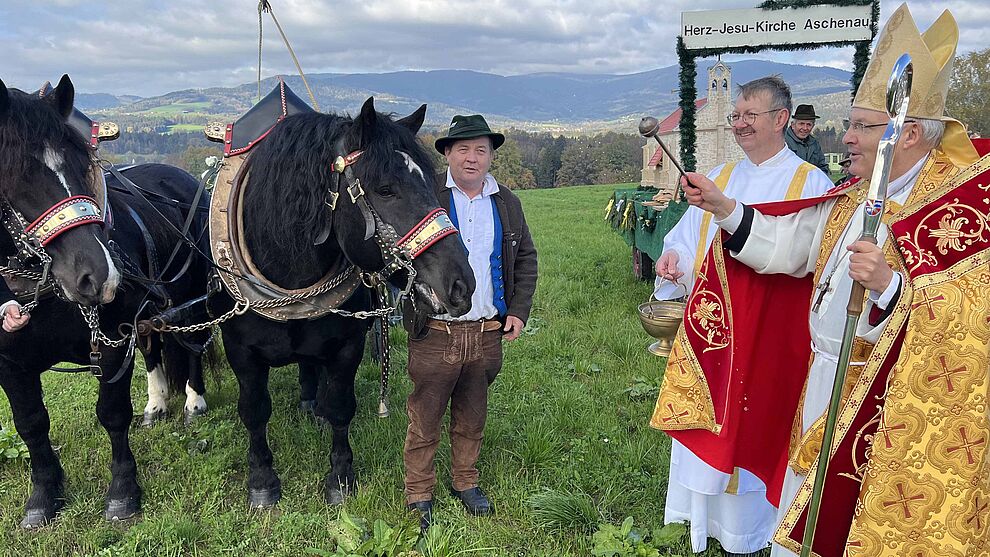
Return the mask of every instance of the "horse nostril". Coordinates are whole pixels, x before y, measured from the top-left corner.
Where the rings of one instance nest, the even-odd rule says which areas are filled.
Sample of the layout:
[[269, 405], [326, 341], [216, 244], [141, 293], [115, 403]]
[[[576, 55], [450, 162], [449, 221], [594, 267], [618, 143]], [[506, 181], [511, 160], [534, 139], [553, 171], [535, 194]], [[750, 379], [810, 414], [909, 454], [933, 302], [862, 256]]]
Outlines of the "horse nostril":
[[450, 294], [451, 302], [456, 305], [459, 305], [466, 301], [467, 297], [468, 285], [463, 281], [457, 278], [451, 287]]
[[82, 298], [99, 302], [101, 297], [100, 287], [91, 273], [86, 272], [81, 274], [77, 280], [76, 286], [78, 292]]

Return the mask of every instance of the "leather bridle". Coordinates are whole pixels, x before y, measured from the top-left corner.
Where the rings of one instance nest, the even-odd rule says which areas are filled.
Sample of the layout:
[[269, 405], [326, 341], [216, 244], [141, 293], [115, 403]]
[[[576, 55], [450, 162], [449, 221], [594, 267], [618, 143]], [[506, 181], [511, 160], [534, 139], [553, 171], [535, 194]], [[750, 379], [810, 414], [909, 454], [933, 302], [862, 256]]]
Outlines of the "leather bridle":
[[402, 266], [408, 273], [407, 285], [403, 290], [404, 295], [410, 294], [416, 274], [412, 264], [413, 260], [446, 236], [458, 233], [446, 211], [441, 208], [434, 209], [401, 237], [390, 224], [386, 223], [368, 201], [360, 181], [350, 168], [363, 154], [363, 150], [355, 150], [345, 156], [339, 156], [335, 159], [332, 169], [335, 177], [327, 194], [326, 204], [332, 213], [336, 208], [339, 198], [340, 177], [344, 178], [349, 199], [361, 212], [365, 220], [365, 240], [374, 237], [382, 252], [386, 267], [378, 273], [385, 278]]

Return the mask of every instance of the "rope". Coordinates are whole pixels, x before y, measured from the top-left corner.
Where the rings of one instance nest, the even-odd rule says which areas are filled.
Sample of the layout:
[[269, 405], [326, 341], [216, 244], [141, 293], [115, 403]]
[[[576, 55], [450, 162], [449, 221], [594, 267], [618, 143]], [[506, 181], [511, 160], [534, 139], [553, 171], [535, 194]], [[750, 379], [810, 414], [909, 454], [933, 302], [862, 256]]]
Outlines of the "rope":
[[259, 31], [258, 54], [258, 58], [257, 99], [256, 103], [261, 100], [262, 59], [263, 39], [263, 23], [262, 16], [264, 9], [268, 4], [268, 0], [260, 0], [258, 7], [258, 21]]
[[262, 34], [261, 33], [261, 16], [262, 12], [266, 12], [270, 14], [296, 67], [299, 74], [308, 93], [314, 108], [319, 112], [320, 108], [318, 103], [298, 60], [274, 12], [269, 0], [261, 0], [259, 3], [259, 90], [258, 97], [260, 98], [261, 54], [260, 56]]

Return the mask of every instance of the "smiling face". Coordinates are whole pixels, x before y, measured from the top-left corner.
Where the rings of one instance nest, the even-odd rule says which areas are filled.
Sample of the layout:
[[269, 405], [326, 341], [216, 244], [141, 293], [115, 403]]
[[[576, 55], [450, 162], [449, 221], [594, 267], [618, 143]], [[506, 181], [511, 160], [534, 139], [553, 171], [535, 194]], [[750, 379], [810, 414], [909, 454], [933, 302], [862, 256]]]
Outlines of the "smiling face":
[[493, 158], [492, 142], [490, 137], [483, 136], [477, 138], [458, 140], [445, 148], [445, 156], [447, 160], [452, 178], [457, 185], [467, 192], [481, 191], [484, 180], [490, 169]]
[[789, 115], [787, 109], [771, 106], [771, 96], [769, 92], [759, 91], [747, 97], [740, 95], [736, 99], [734, 113], [741, 116], [732, 126], [736, 142], [753, 162], [760, 163], [766, 160], [779, 151], [783, 145], [783, 130]]
[[810, 136], [815, 125], [815, 120], [802, 120], [792, 119], [790, 126], [795, 135], [800, 139], [803, 140]]

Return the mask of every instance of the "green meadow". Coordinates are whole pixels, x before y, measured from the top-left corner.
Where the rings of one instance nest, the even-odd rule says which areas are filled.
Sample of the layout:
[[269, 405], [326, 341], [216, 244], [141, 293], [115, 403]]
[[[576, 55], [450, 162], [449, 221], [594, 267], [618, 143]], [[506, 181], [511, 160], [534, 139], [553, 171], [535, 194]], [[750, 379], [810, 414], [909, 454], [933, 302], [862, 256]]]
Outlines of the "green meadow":
[[[647, 299], [653, 287], [632, 277], [630, 248], [604, 223], [604, 206], [617, 185], [519, 191], [539, 254], [540, 278], [531, 319], [522, 338], [505, 346], [505, 366], [491, 390], [489, 420], [480, 465], [482, 485], [497, 507], [494, 517], [469, 517], [449, 494], [449, 446], [445, 439], [438, 454], [435, 525], [418, 549], [425, 555], [563, 556], [614, 555], [690, 555], [689, 544], [683, 531], [665, 532], [669, 539], [651, 552], [603, 553], [595, 534], [605, 524], [617, 530], [628, 516], [639, 530], [659, 539], [667, 481], [669, 438], [648, 427], [664, 362], [645, 350], [650, 341], [638, 322], [636, 306]], [[142, 516], [116, 524], [102, 520], [105, 490], [109, 481], [109, 443], [95, 416], [96, 380], [82, 375], [45, 374], [44, 382], [53, 438], [66, 473], [68, 503], [55, 523], [34, 533], [17, 528], [30, 487], [28, 461], [22, 458], [0, 459], [0, 555], [122, 555], [185, 556], [400, 555], [399, 549], [341, 551], [342, 523], [366, 521], [371, 540], [415, 537], [416, 519], [403, 508], [401, 451], [407, 423], [404, 401], [411, 387], [405, 372], [405, 333], [398, 327], [391, 332], [394, 347], [389, 419], [376, 417], [377, 366], [366, 359], [357, 379], [358, 412], [350, 431], [360, 491], [341, 510], [324, 504], [322, 480], [327, 470], [331, 433], [297, 410], [298, 388], [295, 367], [273, 370], [271, 384], [274, 410], [269, 435], [283, 487], [283, 499], [273, 511], [249, 511], [246, 501], [247, 438], [236, 412], [237, 382], [228, 369], [207, 378], [209, 414], [189, 427], [183, 426], [181, 397], [172, 399], [170, 420], [148, 429], [133, 425], [131, 440], [144, 493]], [[136, 415], [146, 403], [144, 372], [139, 369], [132, 386]], [[0, 396], [0, 423], [12, 427], [8, 400]], [[714, 541], [705, 555], [721, 555]]]

